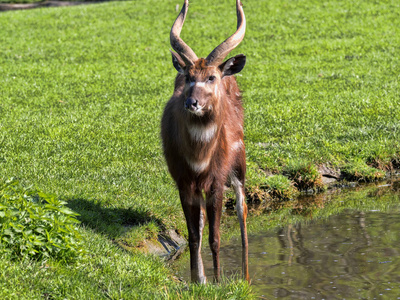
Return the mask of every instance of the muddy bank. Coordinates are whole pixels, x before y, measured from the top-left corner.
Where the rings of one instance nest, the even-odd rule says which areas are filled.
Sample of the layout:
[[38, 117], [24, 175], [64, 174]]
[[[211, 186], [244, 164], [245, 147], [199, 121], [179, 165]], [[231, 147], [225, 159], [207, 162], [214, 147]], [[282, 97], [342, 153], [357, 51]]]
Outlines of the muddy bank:
[[340, 170], [341, 169], [335, 169], [330, 167], [326, 165], [322, 165], [317, 169], [321, 176], [322, 182], [326, 188], [345, 187], [347, 186], [352, 187], [360, 183], [364, 183], [378, 181], [386, 180], [400, 176], [400, 169], [392, 169], [389, 171], [382, 171], [383, 175], [382, 177], [372, 180], [368, 180], [361, 176], [358, 178]]

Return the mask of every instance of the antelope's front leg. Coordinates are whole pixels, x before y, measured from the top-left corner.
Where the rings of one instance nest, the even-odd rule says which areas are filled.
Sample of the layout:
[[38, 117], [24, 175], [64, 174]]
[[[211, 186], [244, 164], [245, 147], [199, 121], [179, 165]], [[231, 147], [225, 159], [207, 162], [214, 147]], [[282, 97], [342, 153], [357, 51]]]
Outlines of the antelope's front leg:
[[213, 192], [207, 194], [206, 205], [208, 221], [209, 221], [209, 243], [213, 258], [214, 280], [219, 281], [220, 271], [219, 253], [220, 247], [220, 230], [219, 232], [222, 209], [223, 195], [223, 188], [218, 189], [213, 189], [212, 188]]
[[205, 218], [204, 200], [201, 192], [193, 193], [184, 192], [180, 192], [181, 202], [184, 212], [188, 229], [189, 239], [190, 258], [191, 278], [192, 282], [198, 282], [202, 284], [206, 283], [206, 278], [203, 264], [201, 256], [201, 248], [202, 236], [205, 223], [206, 219]]

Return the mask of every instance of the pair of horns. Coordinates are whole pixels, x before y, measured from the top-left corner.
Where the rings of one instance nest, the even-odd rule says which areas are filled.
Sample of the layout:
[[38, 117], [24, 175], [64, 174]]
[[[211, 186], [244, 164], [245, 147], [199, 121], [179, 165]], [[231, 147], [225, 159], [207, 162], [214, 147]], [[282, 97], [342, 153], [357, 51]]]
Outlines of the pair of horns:
[[[216, 66], [221, 64], [225, 58], [232, 50], [238, 46], [243, 39], [245, 34], [246, 22], [241, 0], [236, 0], [237, 20], [237, 28], [236, 32], [214, 49], [206, 58], [207, 64], [211, 66]], [[189, 0], [185, 0], [181, 10], [171, 29], [170, 36], [170, 42], [172, 47], [182, 58], [187, 65], [193, 65], [198, 58], [192, 49], [179, 37], [187, 14], [189, 4]]]

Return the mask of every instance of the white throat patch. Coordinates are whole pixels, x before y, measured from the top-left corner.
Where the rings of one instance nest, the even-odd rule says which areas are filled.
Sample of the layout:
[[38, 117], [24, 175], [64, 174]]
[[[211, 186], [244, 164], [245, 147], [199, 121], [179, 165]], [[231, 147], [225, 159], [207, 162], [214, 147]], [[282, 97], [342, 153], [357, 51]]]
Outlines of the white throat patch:
[[190, 125], [188, 128], [189, 133], [191, 137], [194, 141], [205, 142], [209, 142], [214, 136], [217, 130], [217, 126], [216, 124], [212, 124], [207, 126], [199, 125]]

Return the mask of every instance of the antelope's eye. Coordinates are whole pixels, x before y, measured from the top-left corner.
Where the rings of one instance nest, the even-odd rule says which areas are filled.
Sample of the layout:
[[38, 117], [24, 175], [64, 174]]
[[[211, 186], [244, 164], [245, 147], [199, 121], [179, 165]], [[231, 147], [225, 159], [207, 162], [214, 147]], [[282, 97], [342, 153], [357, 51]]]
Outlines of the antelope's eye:
[[213, 82], [216, 78], [216, 77], [212, 75], [213, 76], [209, 76], [208, 79], [209, 82]]

